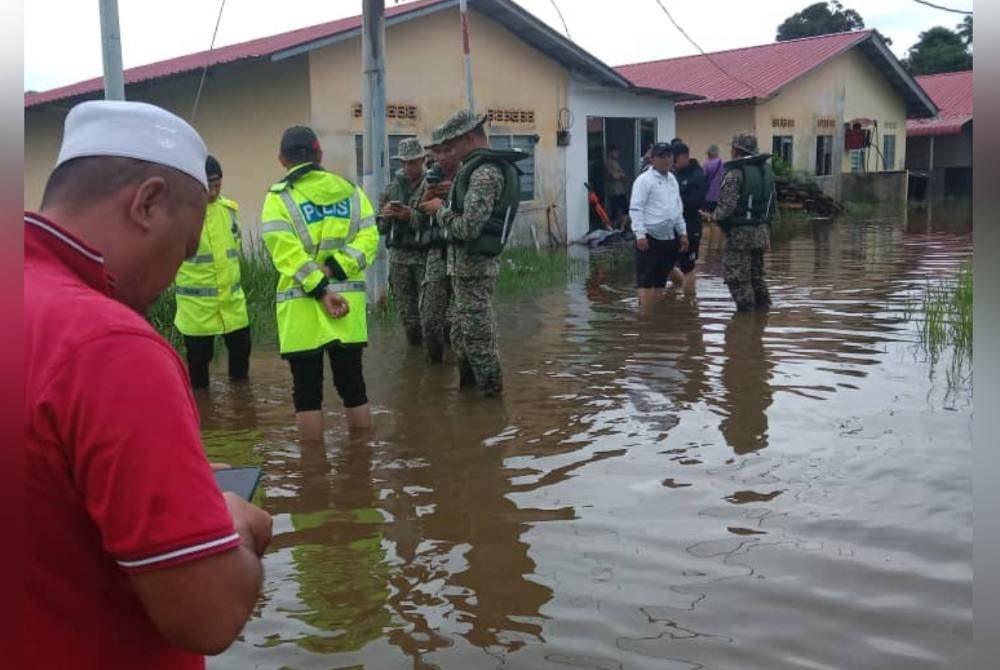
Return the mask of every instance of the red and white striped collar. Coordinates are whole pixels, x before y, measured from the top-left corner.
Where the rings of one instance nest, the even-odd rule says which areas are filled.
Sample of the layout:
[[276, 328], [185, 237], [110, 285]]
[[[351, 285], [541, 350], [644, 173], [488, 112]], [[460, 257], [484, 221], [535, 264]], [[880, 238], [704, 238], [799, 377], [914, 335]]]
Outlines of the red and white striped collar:
[[37, 213], [24, 211], [25, 233], [25, 250], [27, 256], [30, 252], [43, 253], [51, 256], [95, 289], [107, 294], [111, 293], [115, 285], [115, 279], [106, 269], [103, 254], [96, 249], [45, 217]]

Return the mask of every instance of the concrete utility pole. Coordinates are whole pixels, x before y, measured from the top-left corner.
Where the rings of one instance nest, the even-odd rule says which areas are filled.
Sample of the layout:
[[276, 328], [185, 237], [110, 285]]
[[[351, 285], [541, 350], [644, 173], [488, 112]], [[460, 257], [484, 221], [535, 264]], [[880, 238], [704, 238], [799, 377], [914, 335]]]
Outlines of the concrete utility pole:
[[468, 7], [467, 0], [460, 0], [460, 11], [463, 46], [464, 60], [467, 89], [467, 104], [470, 111], [475, 112], [475, 106], [473, 90], [473, 79], [471, 53], [469, 32]]
[[[387, 173], [389, 165], [387, 154], [386, 92], [385, 59], [385, 10], [383, 0], [364, 0], [363, 9], [362, 44], [362, 62], [364, 82], [363, 188], [375, 207], [387, 184]], [[381, 240], [377, 257], [369, 273], [368, 302], [380, 301], [385, 292], [388, 272], [385, 249]]]
[[102, 41], [103, 73], [105, 94], [105, 100], [124, 100], [124, 82], [117, 0], [99, 0]]

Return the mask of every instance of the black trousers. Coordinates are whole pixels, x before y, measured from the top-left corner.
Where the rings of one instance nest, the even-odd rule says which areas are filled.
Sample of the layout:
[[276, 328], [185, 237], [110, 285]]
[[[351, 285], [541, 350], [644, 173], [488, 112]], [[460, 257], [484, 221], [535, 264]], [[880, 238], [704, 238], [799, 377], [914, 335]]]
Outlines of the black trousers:
[[[363, 347], [333, 345], [325, 349], [329, 356], [334, 385], [346, 408], [359, 407], [368, 403], [362, 365]], [[323, 383], [324, 349], [313, 352], [286, 356], [290, 366], [293, 378], [293, 401], [296, 413], [321, 410], [323, 395]]]
[[[209, 387], [209, 365], [214, 356], [215, 336], [184, 336], [187, 353], [188, 369], [192, 387], [197, 389]], [[222, 335], [228, 352], [228, 363], [229, 375], [232, 380], [242, 380], [248, 378], [249, 364], [249, 359], [251, 351], [251, 335], [248, 327]]]

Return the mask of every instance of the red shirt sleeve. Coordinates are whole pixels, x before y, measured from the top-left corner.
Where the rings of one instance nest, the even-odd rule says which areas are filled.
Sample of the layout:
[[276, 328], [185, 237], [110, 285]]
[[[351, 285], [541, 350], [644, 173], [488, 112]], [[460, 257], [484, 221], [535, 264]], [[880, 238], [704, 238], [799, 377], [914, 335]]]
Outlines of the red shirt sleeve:
[[100, 532], [103, 547], [125, 571], [163, 568], [234, 548], [241, 543], [203, 450], [197, 412], [180, 359], [166, 343], [151, 334], [120, 332], [104, 335], [81, 346], [63, 363], [42, 395], [72, 471], [72, 477], [88, 513]]

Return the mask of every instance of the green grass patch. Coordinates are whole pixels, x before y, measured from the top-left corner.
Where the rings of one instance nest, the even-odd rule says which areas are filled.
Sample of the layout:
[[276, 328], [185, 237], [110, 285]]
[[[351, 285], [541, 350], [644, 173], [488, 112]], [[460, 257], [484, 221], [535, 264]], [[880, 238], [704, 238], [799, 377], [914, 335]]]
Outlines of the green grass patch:
[[971, 364], [973, 349], [973, 274], [971, 264], [967, 262], [955, 276], [926, 284], [922, 293], [910, 307], [910, 316], [918, 322], [921, 349], [925, 352], [934, 367], [945, 356], [950, 354], [950, 364], [947, 370], [948, 385], [952, 387], [968, 383], [971, 377]]
[[[504, 251], [501, 257], [497, 293], [504, 295], [518, 295], [548, 288], [564, 283], [572, 276], [582, 276], [587, 264], [579, 259], [572, 259], [563, 251], [540, 251], [524, 248], [511, 248]], [[266, 251], [260, 245], [253, 245], [240, 258], [241, 284], [245, 293], [253, 343], [274, 348], [277, 343], [277, 330], [275, 306], [275, 295], [279, 275]], [[183, 337], [173, 325], [177, 305], [172, 285], [154, 304], [147, 317], [151, 324], [179, 351], [183, 351]], [[369, 317], [379, 322], [395, 323], [396, 311], [391, 294], [387, 291], [382, 301], [369, 307]]]

